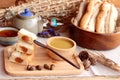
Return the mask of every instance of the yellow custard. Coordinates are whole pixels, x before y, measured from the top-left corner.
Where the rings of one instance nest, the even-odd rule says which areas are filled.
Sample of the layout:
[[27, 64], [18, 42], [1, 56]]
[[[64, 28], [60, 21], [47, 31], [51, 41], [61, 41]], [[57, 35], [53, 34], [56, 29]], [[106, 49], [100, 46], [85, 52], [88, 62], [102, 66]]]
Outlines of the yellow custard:
[[74, 44], [72, 44], [74, 43], [70, 41], [65, 39], [53, 39], [50, 43], [50, 45], [57, 48], [64, 49], [72, 48]]

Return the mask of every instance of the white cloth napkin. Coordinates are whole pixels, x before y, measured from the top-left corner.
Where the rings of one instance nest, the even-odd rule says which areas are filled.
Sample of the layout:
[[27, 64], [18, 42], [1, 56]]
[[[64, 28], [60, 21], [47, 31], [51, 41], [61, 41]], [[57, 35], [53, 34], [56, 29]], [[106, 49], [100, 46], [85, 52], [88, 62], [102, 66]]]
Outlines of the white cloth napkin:
[[[103, 76], [120, 76], [120, 72], [116, 71], [113, 70], [99, 63], [98, 62], [95, 66], [91, 66], [91, 70], [93, 71], [94, 75]], [[103, 51], [97, 51], [101, 53], [106, 57], [112, 60], [118, 64], [120, 67], [120, 46], [119, 46], [116, 48], [111, 50]]]

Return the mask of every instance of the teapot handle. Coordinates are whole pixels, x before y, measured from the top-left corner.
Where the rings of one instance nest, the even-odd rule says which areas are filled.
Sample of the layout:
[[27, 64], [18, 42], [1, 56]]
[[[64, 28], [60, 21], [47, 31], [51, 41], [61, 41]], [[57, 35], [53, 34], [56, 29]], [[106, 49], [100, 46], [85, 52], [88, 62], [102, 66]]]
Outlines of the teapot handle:
[[44, 22], [41, 16], [38, 16], [38, 32], [42, 32], [43, 30], [43, 26]]

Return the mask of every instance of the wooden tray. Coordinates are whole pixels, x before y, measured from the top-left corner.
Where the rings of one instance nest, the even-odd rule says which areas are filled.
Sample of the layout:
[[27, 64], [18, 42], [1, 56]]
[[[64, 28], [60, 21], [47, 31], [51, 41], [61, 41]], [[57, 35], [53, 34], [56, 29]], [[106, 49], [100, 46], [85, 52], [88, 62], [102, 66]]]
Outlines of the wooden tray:
[[43, 68], [42, 69], [41, 71], [37, 70], [33, 71], [27, 71], [26, 68], [28, 66], [23, 65], [10, 62], [8, 59], [9, 53], [8, 55], [9, 51], [9, 48], [11, 48], [14, 46], [9, 46], [4, 49], [4, 55], [5, 71], [9, 74], [15, 76], [50, 76], [63, 75], [67, 75], [80, 74], [84, 69], [84, 68], [80, 60], [77, 56], [73, 56], [71, 57], [71, 61], [75, 63], [75, 64], [80, 66], [80, 69], [76, 69], [76, 68], [72, 66], [68, 63], [64, 61], [57, 61], [50, 58], [47, 54], [47, 50], [43, 48], [36, 45], [35, 56], [33, 60], [30, 64], [31, 65], [39, 65], [43, 66], [45, 64], [53, 64], [55, 65], [55, 69], [53, 70], [47, 70]]

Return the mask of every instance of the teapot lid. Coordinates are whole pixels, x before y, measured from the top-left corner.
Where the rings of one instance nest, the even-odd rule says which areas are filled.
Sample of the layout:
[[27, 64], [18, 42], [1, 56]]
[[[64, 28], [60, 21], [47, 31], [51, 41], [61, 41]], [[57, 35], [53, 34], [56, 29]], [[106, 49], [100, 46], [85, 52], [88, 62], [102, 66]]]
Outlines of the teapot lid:
[[34, 15], [27, 7], [24, 11], [25, 12], [23, 12], [19, 14], [26, 17], [30, 17]]

